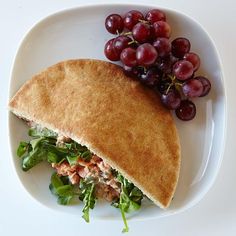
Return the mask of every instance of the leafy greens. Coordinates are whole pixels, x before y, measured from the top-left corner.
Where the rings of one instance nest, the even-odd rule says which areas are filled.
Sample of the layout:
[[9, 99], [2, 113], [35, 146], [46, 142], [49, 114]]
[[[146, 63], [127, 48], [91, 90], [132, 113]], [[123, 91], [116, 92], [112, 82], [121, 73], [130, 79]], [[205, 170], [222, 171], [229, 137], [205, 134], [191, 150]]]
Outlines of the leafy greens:
[[[27, 171], [39, 163], [43, 161], [60, 164], [64, 161], [68, 162], [71, 166], [76, 165], [79, 157], [86, 161], [90, 161], [92, 154], [86, 147], [79, 144], [74, 141], [67, 142], [57, 145], [57, 134], [50, 130], [37, 126], [29, 129], [28, 133], [33, 139], [28, 142], [21, 141], [17, 150], [17, 154], [22, 160], [22, 170]], [[65, 205], [69, 205], [74, 197], [79, 197], [80, 200], [84, 202], [83, 213], [83, 217], [86, 222], [90, 221], [89, 213], [90, 209], [93, 209], [96, 203], [95, 188], [95, 183], [93, 179], [80, 179], [79, 185], [72, 185], [67, 176], [59, 176], [56, 172], [52, 174], [49, 188], [52, 194], [56, 195], [58, 204]], [[122, 232], [128, 232], [129, 228], [127, 223], [126, 214], [137, 210], [140, 208], [143, 197], [143, 192], [130, 182], [114, 169], [112, 169], [112, 173], [121, 184], [121, 190], [119, 199], [112, 203], [113, 207], [119, 208], [121, 213], [124, 224], [124, 228]]]
[[27, 171], [42, 161], [46, 161], [50, 163], [60, 163], [66, 160], [68, 161], [70, 165], [76, 165], [78, 158], [82, 158], [85, 161], [89, 161], [92, 155], [90, 151], [86, 147], [79, 144], [73, 141], [66, 143], [59, 147], [56, 145], [57, 141], [57, 134], [45, 128], [40, 128], [36, 127], [30, 128], [28, 133], [33, 139], [29, 142], [20, 142], [19, 146], [17, 150], [17, 155], [22, 158], [22, 170]]
[[88, 222], [90, 221], [89, 214], [89, 210], [94, 208], [96, 201], [95, 192], [94, 194], [95, 187], [95, 183], [92, 181], [86, 181], [81, 179], [80, 182], [80, 188], [81, 192], [79, 198], [79, 199], [85, 203], [84, 207], [82, 211], [84, 213], [82, 217], [83, 217], [86, 222]]
[[141, 190], [137, 188], [134, 184], [130, 182], [119, 173], [118, 172], [117, 178], [118, 180], [121, 184], [121, 190], [120, 197], [118, 202], [113, 203], [113, 206], [117, 207], [120, 209], [122, 217], [124, 224], [124, 228], [122, 232], [128, 232], [129, 230], [125, 213], [129, 213], [140, 209], [141, 205], [141, 202], [143, 198], [143, 194]]
[[58, 198], [57, 200], [58, 204], [62, 205], [66, 205], [70, 204], [74, 196], [78, 196], [79, 194], [79, 189], [74, 185], [70, 184], [68, 178], [60, 176], [57, 175], [57, 173], [53, 173], [51, 177], [51, 182], [49, 186], [49, 188], [52, 193], [53, 194], [57, 196]]

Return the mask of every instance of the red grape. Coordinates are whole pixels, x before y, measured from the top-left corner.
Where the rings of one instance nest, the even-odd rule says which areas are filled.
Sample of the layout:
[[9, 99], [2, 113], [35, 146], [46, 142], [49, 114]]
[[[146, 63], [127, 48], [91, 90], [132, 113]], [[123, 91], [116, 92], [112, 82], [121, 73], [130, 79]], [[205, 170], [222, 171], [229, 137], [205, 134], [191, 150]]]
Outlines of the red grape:
[[171, 73], [172, 69], [172, 65], [170, 61], [169, 62], [168, 58], [163, 58], [165, 59], [160, 60], [157, 65], [158, 68], [162, 73], [167, 74]]
[[129, 67], [133, 67], [137, 65], [136, 54], [136, 50], [132, 48], [129, 47], [124, 49], [123, 50], [120, 55], [120, 59], [123, 64]]
[[153, 64], [156, 61], [158, 54], [156, 50], [152, 45], [148, 43], [143, 43], [145, 44], [141, 44], [137, 49], [136, 54], [137, 61], [139, 65], [145, 66], [149, 66]]
[[179, 58], [183, 58], [185, 54], [189, 52], [191, 44], [190, 46], [190, 44], [189, 40], [185, 38], [175, 38], [177, 39], [173, 40], [171, 44], [172, 44], [172, 53], [175, 57]]
[[112, 61], [118, 61], [120, 58], [119, 54], [115, 53], [117, 52], [115, 51], [113, 46], [114, 38], [112, 39], [110, 39], [105, 45], [104, 49], [104, 53], [107, 58]]
[[200, 80], [194, 79], [190, 79], [188, 80], [183, 84], [182, 89], [183, 92], [185, 96], [190, 97], [197, 97], [201, 96], [201, 95], [203, 92], [203, 86]]
[[188, 100], [183, 100], [182, 102], [181, 100], [180, 106], [175, 110], [176, 116], [180, 119], [184, 121], [188, 121], [193, 119], [195, 117], [196, 113], [196, 107], [194, 103]]
[[149, 68], [146, 73], [141, 74], [141, 79], [140, 77], [141, 82], [142, 82], [146, 85], [150, 87], [152, 87], [158, 84], [159, 80], [159, 72], [157, 68], [155, 67], [151, 67], [153, 68]]
[[158, 56], [161, 57], [165, 57], [169, 55], [171, 50], [171, 45], [168, 39], [166, 38], [157, 38], [156, 41], [153, 42], [153, 46], [154, 46], [158, 53]]
[[175, 62], [179, 60], [178, 59], [171, 55], [168, 56], [163, 58], [158, 58], [159, 60], [157, 61], [157, 65], [158, 69], [164, 73], [165, 74], [170, 74], [172, 71], [172, 67]]
[[178, 91], [173, 89], [172, 89], [166, 94], [162, 94], [161, 96], [161, 100], [164, 105], [169, 109], [173, 110], [177, 109], [180, 105], [181, 101], [181, 97]]
[[119, 56], [120, 54], [124, 48], [125, 48], [129, 47], [129, 43], [132, 41], [131, 38], [130, 38], [126, 36], [121, 35], [121, 36], [116, 37], [113, 42], [113, 47], [115, 51]]
[[184, 59], [192, 63], [193, 67], [194, 72], [195, 71], [199, 69], [198, 68], [200, 67], [200, 59], [198, 55], [194, 53], [190, 52], [191, 53], [186, 53], [183, 58]]
[[209, 92], [211, 88], [211, 84], [209, 80], [206, 78], [202, 76], [197, 76], [199, 77], [195, 77], [195, 79], [200, 81], [201, 82], [203, 86], [203, 90], [201, 95], [199, 96], [201, 97], [206, 96]]
[[[160, 81], [159, 82], [155, 88], [155, 90], [162, 94], [166, 94], [166, 92], [168, 88], [171, 83], [171, 80], [165, 80], [163, 81], [164, 80]], [[170, 89], [172, 89], [171, 87]]]
[[166, 21], [166, 18], [165, 13], [157, 9], [153, 9], [151, 10], [146, 14], [145, 19], [151, 23], [152, 24], [157, 21]]
[[138, 23], [133, 27], [132, 32], [133, 38], [140, 43], [143, 43], [149, 41], [151, 35], [150, 26], [148, 24], [142, 23], [140, 23], [142, 22]]
[[127, 12], [124, 17], [123, 22], [124, 20], [124, 25], [128, 30], [132, 30], [132, 29], [139, 21], [144, 19], [143, 15], [140, 11], [134, 10], [130, 10], [132, 11]]
[[144, 72], [144, 68], [142, 67], [136, 66], [138, 67], [134, 66], [136, 67], [129, 67], [125, 65], [123, 65], [123, 70], [126, 75], [130, 77], [138, 79], [142, 77], [141, 76]]
[[154, 25], [150, 25], [150, 33], [149, 42], [152, 42], [156, 40], [155, 30], [153, 26]]
[[116, 34], [117, 32], [121, 33], [122, 32], [124, 27], [123, 20], [121, 16], [117, 14], [112, 14], [108, 16], [105, 21], [105, 26], [108, 32], [113, 33], [111, 34]]
[[160, 37], [169, 38], [171, 34], [171, 29], [170, 25], [166, 22], [162, 21], [158, 21], [153, 24], [153, 25], [155, 32], [156, 37]]
[[174, 74], [177, 78], [177, 79], [182, 80], [186, 80], [190, 78], [192, 76], [193, 72], [193, 65], [189, 62], [185, 60], [180, 60], [178, 61], [174, 64], [172, 69]]
[[170, 61], [172, 64], [172, 65], [178, 61], [179, 59], [175, 57], [174, 57], [171, 53], [169, 57], [168, 57]]

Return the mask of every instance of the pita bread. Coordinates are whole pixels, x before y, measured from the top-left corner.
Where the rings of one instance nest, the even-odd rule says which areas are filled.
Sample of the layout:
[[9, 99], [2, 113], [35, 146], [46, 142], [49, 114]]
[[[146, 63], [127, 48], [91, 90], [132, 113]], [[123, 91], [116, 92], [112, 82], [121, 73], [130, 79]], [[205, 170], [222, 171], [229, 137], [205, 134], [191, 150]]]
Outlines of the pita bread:
[[17, 115], [26, 119], [31, 120], [41, 125], [71, 138], [77, 142], [88, 147], [92, 152], [96, 154], [117, 170], [138, 187], [155, 203], [162, 208], [168, 207], [175, 191], [178, 179], [180, 167], [180, 146], [178, 134], [171, 113], [162, 106], [158, 95], [138, 82], [126, 77], [119, 66], [103, 61], [86, 59], [65, 61], [48, 68], [25, 83], [11, 100], [9, 106], [11, 111]]

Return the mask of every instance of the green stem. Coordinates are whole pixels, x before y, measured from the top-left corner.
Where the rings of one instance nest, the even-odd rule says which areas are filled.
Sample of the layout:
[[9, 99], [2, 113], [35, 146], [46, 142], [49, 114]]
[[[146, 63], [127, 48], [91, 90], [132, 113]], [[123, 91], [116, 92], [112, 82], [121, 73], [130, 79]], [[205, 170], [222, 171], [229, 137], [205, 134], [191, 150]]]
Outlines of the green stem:
[[170, 89], [174, 84], [173, 82], [171, 83], [170, 84], [167, 89], [166, 92], [167, 95]]
[[136, 44], [139, 43], [135, 40], [133, 40], [129, 42], [128, 45], [130, 45], [136, 43]]
[[122, 217], [124, 223], [124, 227], [122, 231], [122, 233], [125, 233], [129, 231], [129, 229], [126, 218], [125, 213], [123, 209], [120, 209]]
[[169, 74], [167, 75], [170, 80], [171, 78], [172, 84], [176, 79], [176, 77]]
[[177, 85], [181, 87], [183, 86], [182, 83], [175, 82], [175, 85]]
[[143, 20], [141, 19], [138, 21], [145, 24], [149, 24], [149, 21]]
[[128, 36], [128, 35], [132, 35], [132, 32], [130, 30], [129, 32], [123, 33], [123, 35]]

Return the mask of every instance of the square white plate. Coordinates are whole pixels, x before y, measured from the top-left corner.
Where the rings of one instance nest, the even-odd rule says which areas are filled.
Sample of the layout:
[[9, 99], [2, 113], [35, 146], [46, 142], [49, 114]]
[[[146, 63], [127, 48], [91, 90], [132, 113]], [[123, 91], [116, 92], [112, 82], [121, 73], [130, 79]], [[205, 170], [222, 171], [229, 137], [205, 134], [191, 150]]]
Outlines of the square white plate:
[[[92, 58], [106, 60], [103, 53], [104, 43], [114, 36], [107, 33], [104, 26], [104, 21], [107, 15], [114, 13], [123, 14], [133, 8], [145, 12], [153, 8], [159, 8], [167, 14], [167, 20], [172, 28], [172, 39], [178, 36], [187, 37], [191, 43], [191, 50], [201, 56], [201, 67], [197, 74], [207, 76], [212, 84], [212, 90], [208, 96], [194, 101], [197, 107], [197, 114], [194, 120], [187, 122], [183, 122], [176, 119], [176, 122], [180, 137], [182, 150], [182, 159], [180, 177], [176, 193], [170, 207], [166, 210], [162, 210], [150, 203], [144, 203], [140, 211], [135, 213], [133, 219], [143, 219], [156, 218], [178, 213], [194, 205], [201, 200], [212, 185], [219, 169], [223, 153], [226, 124], [226, 101], [221, 64], [217, 51], [212, 40], [203, 28], [191, 18], [178, 12], [154, 6], [126, 5], [113, 4], [75, 8], [53, 14], [39, 22], [29, 31], [20, 45], [14, 63], [11, 80], [9, 97], [11, 98], [24, 82], [43, 69], [60, 61], [76, 58]], [[20, 161], [15, 154], [19, 141], [28, 140], [26, 124], [9, 113], [9, 131], [13, 162], [17, 173], [22, 184], [32, 197], [44, 205], [57, 210], [81, 216], [82, 203], [78, 206], [61, 206], [56, 203], [56, 199], [50, 192], [48, 188], [52, 169], [44, 162], [26, 173], [21, 170]], [[106, 203], [98, 204], [91, 213], [94, 217], [101, 219], [120, 219], [120, 212]]]

